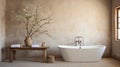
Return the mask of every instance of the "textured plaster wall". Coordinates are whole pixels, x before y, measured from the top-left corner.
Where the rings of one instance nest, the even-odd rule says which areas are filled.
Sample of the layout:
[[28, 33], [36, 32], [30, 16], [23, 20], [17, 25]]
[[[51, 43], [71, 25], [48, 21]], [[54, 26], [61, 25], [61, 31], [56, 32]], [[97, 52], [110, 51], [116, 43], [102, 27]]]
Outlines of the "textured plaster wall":
[[5, 46], [5, 12], [6, 4], [6, 0], [0, 0], [0, 61], [3, 60], [3, 53], [4, 55], [3, 50], [3, 49]]
[[115, 58], [120, 59], [120, 41], [119, 41], [115, 39], [116, 35], [116, 33], [115, 33], [117, 28], [116, 28], [115, 15], [115, 8], [119, 6], [120, 6], [120, 0], [112, 0], [112, 56]]
[[[79, 35], [84, 37], [84, 44], [87, 45], [106, 45], [107, 47], [104, 56], [109, 56], [111, 51], [111, 23], [110, 19], [111, 15], [111, 0], [39, 0], [39, 2], [35, 2], [38, 0], [7, 0], [7, 10], [6, 14], [7, 16], [6, 21], [7, 21], [6, 25], [7, 30], [6, 32], [7, 36], [6, 40], [7, 46], [10, 46], [10, 44], [15, 43], [23, 43], [25, 38], [24, 32], [24, 27], [25, 26], [16, 24], [17, 21], [12, 20], [14, 17], [15, 16], [11, 13], [13, 9], [14, 10], [17, 11], [25, 7], [29, 1], [29, 5], [34, 5], [37, 3], [41, 4], [42, 7], [44, 7], [44, 12], [45, 12], [52, 16], [53, 20], [54, 23], [47, 26], [46, 27], [48, 30], [51, 37], [47, 36], [48, 35], [40, 34], [38, 33], [33, 36], [33, 43], [39, 43], [43, 41], [45, 41], [48, 46], [50, 46], [50, 48], [48, 50], [48, 54], [52, 54], [58, 56], [60, 56], [60, 53], [57, 47], [59, 44], [66, 45], [74, 45], [74, 37]], [[25, 56], [38, 56], [40, 55], [38, 51], [32, 52], [34, 51], [19, 51], [17, 54], [18, 57]]]

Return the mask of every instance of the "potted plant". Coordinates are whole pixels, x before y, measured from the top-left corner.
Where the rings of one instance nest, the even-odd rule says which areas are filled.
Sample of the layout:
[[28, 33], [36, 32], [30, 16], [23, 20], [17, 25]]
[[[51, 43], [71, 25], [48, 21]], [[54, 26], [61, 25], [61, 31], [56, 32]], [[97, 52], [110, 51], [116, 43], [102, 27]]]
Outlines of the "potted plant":
[[[40, 17], [39, 15], [39, 11], [38, 7], [34, 7], [36, 8], [32, 10], [31, 9], [27, 7], [25, 8], [20, 12], [16, 14], [17, 21], [20, 21], [20, 23], [24, 24], [26, 32], [26, 37], [24, 41], [25, 42], [25, 46], [30, 47], [31, 47], [32, 43], [32, 36], [37, 32], [42, 33], [46, 33], [47, 31], [48, 30], [44, 30], [43, 27], [48, 24], [50, 24], [52, 19], [51, 18], [50, 16], [46, 17]], [[21, 21], [22, 19], [22, 23]]]

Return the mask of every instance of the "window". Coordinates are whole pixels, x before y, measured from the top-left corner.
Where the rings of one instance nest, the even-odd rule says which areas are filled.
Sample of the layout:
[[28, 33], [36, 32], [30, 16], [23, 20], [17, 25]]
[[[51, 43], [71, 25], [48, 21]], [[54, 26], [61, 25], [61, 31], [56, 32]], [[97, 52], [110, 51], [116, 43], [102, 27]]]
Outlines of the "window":
[[120, 40], [120, 8], [117, 8], [117, 40]]

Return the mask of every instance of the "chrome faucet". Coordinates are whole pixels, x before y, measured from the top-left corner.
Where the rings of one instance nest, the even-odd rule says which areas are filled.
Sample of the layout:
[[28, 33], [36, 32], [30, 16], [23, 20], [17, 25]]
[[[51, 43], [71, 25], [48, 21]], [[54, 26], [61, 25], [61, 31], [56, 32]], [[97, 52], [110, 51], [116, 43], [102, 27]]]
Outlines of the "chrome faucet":
[[75, 44], [76, 46], [80, 46], [83, 45], [84, 41], [84, 38], [81, 36], [76, 36], [75, 39]]

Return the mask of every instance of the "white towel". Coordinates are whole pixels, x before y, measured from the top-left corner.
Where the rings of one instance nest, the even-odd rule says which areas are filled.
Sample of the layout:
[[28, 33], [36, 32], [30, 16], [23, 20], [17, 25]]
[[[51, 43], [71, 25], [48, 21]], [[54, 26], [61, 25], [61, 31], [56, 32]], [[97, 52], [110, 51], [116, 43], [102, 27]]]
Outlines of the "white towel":
[[32, 47], [40, 47], [40, 45], [38, 44], [33, 44]]
[[16, 47], [20, 47], [20, 44], [12, 44], [11, 47], [15, 48]]

